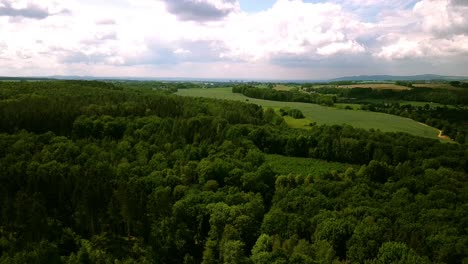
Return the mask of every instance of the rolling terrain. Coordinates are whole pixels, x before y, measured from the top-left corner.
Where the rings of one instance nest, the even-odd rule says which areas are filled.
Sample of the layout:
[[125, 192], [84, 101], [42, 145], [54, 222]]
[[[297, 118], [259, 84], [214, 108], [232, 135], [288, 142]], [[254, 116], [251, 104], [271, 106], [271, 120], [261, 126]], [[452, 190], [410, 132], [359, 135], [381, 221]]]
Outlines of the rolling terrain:
[[331, 107], [326, 107], [314, 104], [291, 102], [284, 102], [263, 100], [259, 99], [249, 98], [241, 94], [232, 93], [230, 88], [213, 88], [207, 89], [202, 88], [198, 89], [182, 89], [177, 92], [178, 95], [185, 96], [204, 97], [248, 102], [260, 105], [264, 107], [276, 109], [284, 107], [289, 107], [299, 109], [310, 122], [303, 120], [294, 121], [291, 127], [301, 127], [306, 128], [308, 123], [315, 122], [320, 125], [338, 125], [347, 124], [358, 128], [371, 129], [377, 129], [386, 132], [402, 132], [423, 137], [437, 139], [440, 131], [435, 128], [423, 125], [411, 119], [401, 117], [387, 114], [364, 111], [338, 109]]

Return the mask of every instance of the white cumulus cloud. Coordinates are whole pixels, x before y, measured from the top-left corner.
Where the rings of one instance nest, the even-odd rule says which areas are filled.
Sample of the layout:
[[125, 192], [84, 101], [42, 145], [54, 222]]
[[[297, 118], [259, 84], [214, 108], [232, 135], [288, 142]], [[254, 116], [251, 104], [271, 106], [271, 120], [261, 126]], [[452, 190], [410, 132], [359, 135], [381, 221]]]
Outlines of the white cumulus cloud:
[[[452, 72], [456, 74], [468, 74], [468, 48], [468, 2], [461, 0], [393, 0], [323, 0], [310, 3], [299, 0], [279, 0], [269, 9], [254, 13], [242, 11], [238, 0], [116, 0], [112, 1], [78, 0], [57, 1], [53, 0], [34, 1], [30, 0], [0, 0], [0, 75], [48, 75], [63, 74], [84, 75], [191, 76], [220, 77], [297, 78], [301, 79], [331, 77], [343, 74], [364, 74], [385, 73], [389, 69], [403, 69], [398, 74], [404, 74], [416, 64], [421, 72]], [[370, 11], [376, 13], [371, 17], [366, 17]], [[433, 61], [446, 62], [442, 66]]]

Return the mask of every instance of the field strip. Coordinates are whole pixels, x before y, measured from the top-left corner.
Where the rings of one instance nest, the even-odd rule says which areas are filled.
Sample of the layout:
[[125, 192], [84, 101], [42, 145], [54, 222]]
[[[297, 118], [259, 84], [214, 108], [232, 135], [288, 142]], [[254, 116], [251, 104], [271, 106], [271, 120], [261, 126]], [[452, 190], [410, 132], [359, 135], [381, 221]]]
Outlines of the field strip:
[[273, 101], [251, 98], [249, 98], [241, 94], [232, 93], [230, 88], [202, 88], [198, 89], [181, 89], [175, 94], [183, 96], [203, 97], [230, 100], [234, 100], [257, 104], [266, 107], [275, 109], [276, 108], [286, 107], [295, 108], [301, 110], [306, 119], [316, 122], [319, 125], [340, 125], [347, 124], [357, 128], [382, 130], [384, 132], [402, 132], [422, 137], [438, 139], [439, 131], [438, 129], [422, 124], [411, 119], [383, 113], [357, 110], [351, 110], [339, 109], [332, 107], [327, 107], [315, 104], [292, 102], [283, 102]]

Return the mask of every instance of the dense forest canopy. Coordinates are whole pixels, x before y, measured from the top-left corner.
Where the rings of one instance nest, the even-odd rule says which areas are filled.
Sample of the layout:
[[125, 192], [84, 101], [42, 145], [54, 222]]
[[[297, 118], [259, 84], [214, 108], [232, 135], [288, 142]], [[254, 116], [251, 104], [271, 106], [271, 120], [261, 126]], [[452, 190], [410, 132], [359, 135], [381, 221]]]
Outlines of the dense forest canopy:
[[[0, 263], [455, 263], [466, 263], [468, 259], [468, 148], [462, 144], [443, 144], [436, 140], [416, 137], [401, 133], [387, 133], [344, 126], [313, 126], [308, 130], [288, 129], [282, 117], [273, 110], [242, 102], [176, 96], [170, 92], [189, 84], [105, 82], [87, 81], [24, 81], [20, 82], [0, 82]], [[347, 170], [314, 174], [302, 173], [279, 174], [267, 163], [265, 156], [272, 154], [353, 164]], [[291, 109], [289, 115], [300, 115]]]
[[[468, 105], [468, 90], [454, 90], [444, 89], [422, 88], [416, 88], [404, 90], [380, 89], [375, 89], [363, 87], [358, 87], [347, 89], [332, 87], [325, 87], [323, 88], [304, 88], [308, 91], [312, 91], [321, 94], [331, 94], [346, 99], [343, 101], [349, 101], [345, 98], [351, 98], [355, 101], [359, 101], [359, 99], [379, 99], [394, 100], [413, 101], [432, 102], [450, 105], [455, 105], [459, 104], [464, 105]], [[403, 85], [412, 87], [411, 83], [408, 82]]]
[[322, 95], [315, 93], [311, 94], [305, 93], [298, 91], [278, 91], [274, 89], [270, 88], [259, 88], [252, 85], [246, 84], [243, 84], [234, 86], [231, 90], [235, 93], [240, 93], [248, 97], [268, 100], [290, 102], [300, 102], [321, 104], [331, 106], [336, 102], [336, 96]]

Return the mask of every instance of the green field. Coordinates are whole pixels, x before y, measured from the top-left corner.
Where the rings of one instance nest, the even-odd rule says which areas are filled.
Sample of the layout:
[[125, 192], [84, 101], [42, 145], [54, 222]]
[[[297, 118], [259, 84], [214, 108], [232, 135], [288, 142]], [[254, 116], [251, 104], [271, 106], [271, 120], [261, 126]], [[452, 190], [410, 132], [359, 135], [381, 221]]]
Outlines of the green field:
[[342, 163], [325, 161], [323, 160], [308, 158], [288, 157], [280, 155], [265, 155], [265, 162], [277, 173], [283, 175], [287, 175], [291, 173], [295, 174], [310, 175], [322, 175], [330, 172], [331, 171], [343, 172], [347, 169], [351, 167], [357, 169], [359, 166]]
[[354, 110], [360, 110], [361, 108], [361, 104], [357, 104], [343, 103], [335, 103], [335, 107], [339, 109], [345, 109], [346, 106], [347, 108], [347, 106]]
[[296, 119], [292, 117], [288, 116], [283, 116], [283, 118], [290, 128], [304, 128], [309, 129], [311, 128], [310, 123], [312, 123], [312, 121], [308, 119], [302, 118], [304, 119]]
[[411, 119], [401, 117], [382, 113], [363, 111], [338, 109], [333, 107], [327, 107], [314, 104], [291, 102], [283, 102], [263, 100], [259, 99], [249, 98], [241, 94], [236, 94], [231, 92], [231, 88], [203, 88], [199, 89], [181, 89], [176, 94], [183, 96], [205, 97], [210, 98], [244, 101], [275, 109], [286, 107], [295, 108], [301, 110], [308, 121], [297, 121], [292, 127], [299, 127], [302, 123], [306, 129], [305, 125], [311, 122], [315, 122], [320, 125], [337, 125], [348, 124], [354, 127], [368, 129], [378, 129], [385, 132], [403, 132], [418, 136], [437, 139], [439, 131], [435, 128], [423, 125]]
[[[401, 105], [410, 105], [418, 107], [423, 107], [427, 105], [428, 105], [432, 108], [440, 107], [455, 108], [457, 107], [453, 105], [446, 105], [438, 103], [430, 102], [409, 101], [386, 100], [378, 99], [365, 99], [363, 100], [359, 100], [360, 103], [370, 103], [375, 104], [392, 103], [398, 103]], [[356, 105], [360, 105], [358, 104], [353, 104]]]

